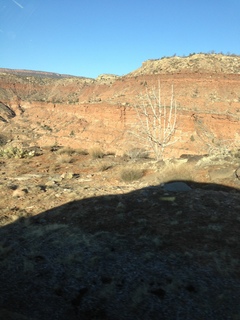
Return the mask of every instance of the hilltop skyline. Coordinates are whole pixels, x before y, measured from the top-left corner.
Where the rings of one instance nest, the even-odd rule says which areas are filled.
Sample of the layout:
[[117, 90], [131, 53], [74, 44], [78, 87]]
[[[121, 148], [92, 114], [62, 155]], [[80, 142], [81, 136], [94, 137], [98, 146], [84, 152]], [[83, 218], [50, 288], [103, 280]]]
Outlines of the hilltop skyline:
[[2, 0], [0, 7], [0, 39], [3, 49], [0, 53], [0, 67], [5, 68], [41, 71], [95, 78], [99, 75], [104, 73], [120, 75], [126, 74], [140, 67], [143, 61], [151, 59], [159, 59], [165, 56], [187, 56], [191, 53], [208, 52], [240, 54], [240, 26], [238, 15], [240, 4], [238, 0], [231, 0], [227, 3], [223, 0], [202, 1], [197, 3], [187, 0], [180, 1], [172, 0], [167, 2], [154, 0], [137, 2], [133, 0], [117, 2], [109, 0], [98, 1], [94, 0], [87, 3], [80, 3], [76, 0], [70, 2], [54, 0], [43, 4], [40, 0]]

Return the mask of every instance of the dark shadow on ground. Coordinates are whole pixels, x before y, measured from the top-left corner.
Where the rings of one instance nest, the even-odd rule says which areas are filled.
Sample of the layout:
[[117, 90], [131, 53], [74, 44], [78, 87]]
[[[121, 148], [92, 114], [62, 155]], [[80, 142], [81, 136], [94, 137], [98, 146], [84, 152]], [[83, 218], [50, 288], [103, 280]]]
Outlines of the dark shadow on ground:
[[43, 319], [47, 320], [104, 319], [116, 320], [123, 319], [173, 319], [202, 319], [240, 319], [240, 256], [240, 241], [239, 237], [240, 215], [240, 191], [217, 184], [202, 184], [189, 181], [174, 182], [161, 186], [152, 186], [126, 194], [101, 196], [70, 202], [42, 213], [34, 217], [22, 218], [15, 222], [0, 228], [0, 319]]

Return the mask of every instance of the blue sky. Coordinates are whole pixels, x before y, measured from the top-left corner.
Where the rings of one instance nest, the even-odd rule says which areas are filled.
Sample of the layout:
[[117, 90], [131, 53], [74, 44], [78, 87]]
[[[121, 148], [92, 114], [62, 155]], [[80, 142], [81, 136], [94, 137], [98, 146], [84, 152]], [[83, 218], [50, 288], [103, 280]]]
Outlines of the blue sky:
[[240, 0], [67, 0], [0, 0], [0, 67], [5, 68], [25, 69], [55, 72], [95, 78], [100, 74], [105, 73], [124, 75], [140, 67], [143, 61], [174, 55], [187, 55], [194, 52], [209, 52], [213, 50], [219, 52], [240, 54]]

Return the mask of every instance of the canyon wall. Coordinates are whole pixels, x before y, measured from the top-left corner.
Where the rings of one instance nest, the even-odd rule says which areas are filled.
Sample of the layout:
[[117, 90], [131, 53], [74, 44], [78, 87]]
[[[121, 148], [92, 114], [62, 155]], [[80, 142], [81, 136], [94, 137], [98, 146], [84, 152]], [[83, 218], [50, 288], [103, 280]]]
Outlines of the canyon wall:
[[39, 146], [59, 145], [89, 149], [98, 147], [105, 151], [121, 154], [135, 147], [142, 147], [142, 139], [137, 139], [133, 133], [138, 125], [138, 119], [135, 108], [143, 102], [141, 96], [155, 88], [157, 90], [160, 81], [162, 103], [170, 106], [172, 88], [177, 107], [177, 118], [175, 136], [176, 142], [166, 150], [165, 156], [179, 157], [183, 154], [203, 154], [218, 149], [240, 148], [239, 144], [240, 130], [239, 122], [240, 118], [240, 62], [239, 57], [228, 57], [220, 55], [195, 55], [188, 58], [171, 58], [145, 62], [141, 68], [127, 75], [120, 77], [112, 75], [102, 75], [95, 79], [72, 77], [47, 76], [21, 73], [4, 69], [0, 74], [0, 115], [2, 120], [0, 124], [1, 132], [11, 140]]

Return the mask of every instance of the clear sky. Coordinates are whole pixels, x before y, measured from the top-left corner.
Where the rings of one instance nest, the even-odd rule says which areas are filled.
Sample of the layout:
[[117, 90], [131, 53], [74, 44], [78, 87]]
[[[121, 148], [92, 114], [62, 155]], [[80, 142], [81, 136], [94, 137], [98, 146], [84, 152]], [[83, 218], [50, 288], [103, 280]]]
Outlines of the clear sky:
[[174, 55], [187, 55], [194, 52], [211, 52], [209, 51], [240, 54], [240, 0], [0, 0], [0, 67], [4, 68], [25, 69], [54, 72], [94, 78], [103, 73], [110, 73], [120, 75], [126, 74], [140, 67], [143, 61]]

